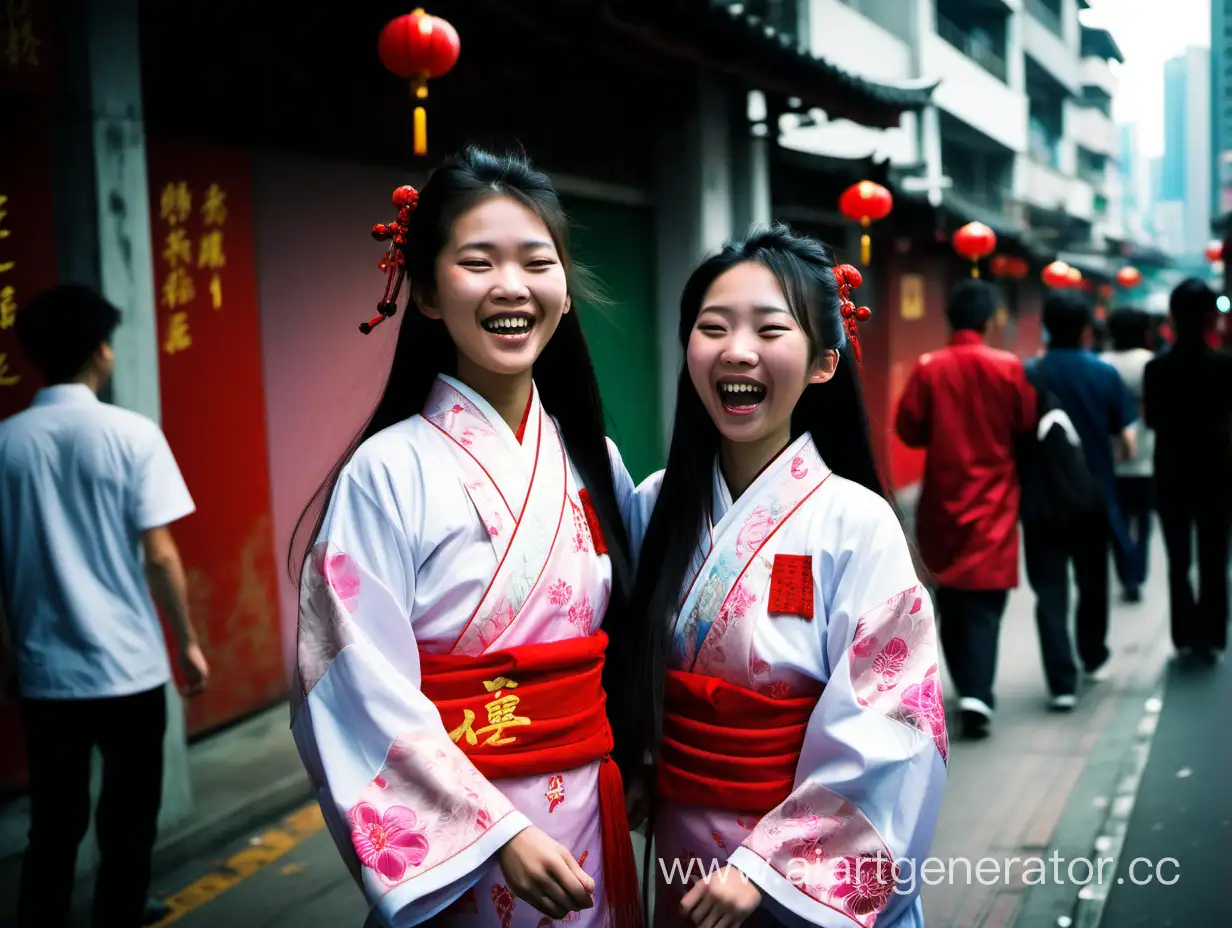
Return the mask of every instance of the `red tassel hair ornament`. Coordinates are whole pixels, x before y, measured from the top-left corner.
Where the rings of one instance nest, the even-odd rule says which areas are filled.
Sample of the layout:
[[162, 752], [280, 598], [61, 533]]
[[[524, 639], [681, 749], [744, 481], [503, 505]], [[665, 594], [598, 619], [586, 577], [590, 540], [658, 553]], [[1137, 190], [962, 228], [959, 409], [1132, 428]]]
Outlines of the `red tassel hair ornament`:
[[417, 206], [419, 195], [413, 186], [405, 185], [396, 189], [393, 194], [393, 204], [397, 209], [397, 217], [393, 222], [386, 224], [377, 223], [372, 230], [372, 237], [378, 241], [390, 241], [389, 248], [378, 265], [380, 269], [388, 273], [383, 297], [377, 305], [378, 315], [359, 325], [360, 332], [366, 334], [396, 313], [398, 296], [405, 276], [405, 256], [403, 250], [406, 246], [411, 214]]
[[861, 349], [858, 335], [857, 322], [864, 322], [872, 316], [871, 310], [866, 306], [857, 307], [851, 298], [851, 290], [862, 285], [862, 274], [855, 266], [845, 264], [833, 267], [833, 271], [838, 287], [841, 304], [841, 313], [846, 334], [851, 345], [853, 354], [858, 363], [861, 359]]

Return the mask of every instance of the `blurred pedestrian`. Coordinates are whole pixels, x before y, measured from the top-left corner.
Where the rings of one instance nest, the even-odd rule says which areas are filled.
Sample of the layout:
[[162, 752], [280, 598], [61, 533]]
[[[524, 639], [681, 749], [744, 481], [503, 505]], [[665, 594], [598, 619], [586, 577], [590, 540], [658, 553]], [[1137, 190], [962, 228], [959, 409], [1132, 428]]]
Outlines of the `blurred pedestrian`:
[[161, 429], [143, 416], [100, 402], [97, 394], [112, 374], [114, 357], [110, 342], [120, 311], [86, 287], [64, 286], [36, 296], [17, 314], [16, 331], [21, 347], [40, 370], [46, 382], [29, 407], [0, 424], [0, 592], [10, 673], [15, 675], [29, 761], [30, 830], [18, 901], [18, 926], [63, 926], [68, 921], [78, 847], [90, 820], [91, 753], [96, 746], [103, 757], [102, 788], [96, 819], [100, 858], [94, 901], [94, 926], [126, 928], [143, 924], [162, 791], [166, 693], [170, 672], [164, 636], [151, 597], [151, 589], [176, 635], [180, 665], [191, 695], [203, 690], [210, 672], [188, 616], [184, 571], [168, 526], [195, 509]]
[[985, 341], [996, 307], [996, 291], [984, 281], [968, 280], [954, 288], [946, 311], [952, 333], [949, 346], [922, 356], [908, 379], [897, 412], [896, 433], [909, 446], [927, 449], [926, 469], [916, 520], [920, 553], [935, 580], [941, 639], [949, 669], [959, 691], [964, 734], [968, 737], [986, 736], [995, 705], [993, 690], [999, 631], [1009, 592], [1019, 583], [1018, 525], [1020, 490], [1014, 455], [1015, 439], [1035, 425], [1036, 399], [1017, 355], [989, 347]]
[[[1156, 431], [1155, 464], [1155, 495], [1168, 558], [1172, 640], [1178, 652], [1212, 664], [1220, 660], [1226, 647], [1229, 612], [1228, 571], [1230, 525], [1232, 521], [1232, 357], [1208, 347], [1207, 339], [1216, 318], [1216, 293], [1200, 279], [1188, 279], [1176, 287], [1170, 298], [1170, 314], [1177, 341], [1170, 352], [1151, 361], [1144, 370], [1144, 400], [1146, 423]], [[1194, 533], [1197, 539], [1198, 594], [1196, 598], [1190, 580]]]
[[1114, 310], [1107, 321], [1113, 348], [1100, 356], [1114, 367], [1139, 405], [1140, 418], [1132, 427], [1135, 434], [1136, 448], [1133, 456], [1119, 455], [1115, 465], [1117, 500], [1129, 545], [1114, 545], [1114, 559], [1125, 601], [1133, 603], [1141, 600], [1141, 588], [1146, 581], [1152, 508], [1154, 436], [1141, 417], [1144, 369], [1155, 356], [1149, 346], [1152, 325], [1150, 317], [1143, 311], [1127, 308]]
[[1024, 544], [1028, 579], [1037, 596], [1037, 621], [1053, 709], [1070, 710], [1077, 704], [1078, 676], [1069, 635], [1069, 566], [1072, 562], [1078, 593], [1076, 618], [1077, 648], [1088, 681], [1104, 680], [1110, 672], [1110, 652], [1106, 643], [1109, 612], [1108, 569], [1109, 545], [1117, 531], [1122, 531], [1117, 504], [1112, 436], [1121, 440], [1125, 456], [1133, 457], [1136, 438], [1130, 426], [1138, 419], [1138, 405], [1114, 368], [1085, 348], [1093, 320], [1091, 304], [1083, 294], [1073, 291], [1053, 291], [1044, 303], [1043, 320], [1050, 343], [1044, 355], [1027, 364], [1027, 377], [1050, 406], [1054, 400], [1070, 419], [1098, 496], [1091, 511], [1073, 520], [1061, 530], [1035, 522], [1024, 515]]

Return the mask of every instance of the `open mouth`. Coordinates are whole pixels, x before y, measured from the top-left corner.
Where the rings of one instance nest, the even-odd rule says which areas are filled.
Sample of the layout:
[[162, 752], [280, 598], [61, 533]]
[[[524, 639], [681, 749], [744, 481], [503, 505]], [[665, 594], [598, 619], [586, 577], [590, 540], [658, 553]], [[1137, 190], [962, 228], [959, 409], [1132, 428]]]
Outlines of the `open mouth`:
[[486, 331], [495, 335], [507, 338], [517, 338], [527, 335], [534, 328], [535, 320], [531, 315], [523, 313], [507, 313], [490, 317], [482, 321], [481, 325]]
[[725, 378], [717, 383], [717, 388], [720, 401], [725, 410], [737, 414], [746, 414], [755, 410], [766, 398], [767, 391], [764, 385], [750, 378]]

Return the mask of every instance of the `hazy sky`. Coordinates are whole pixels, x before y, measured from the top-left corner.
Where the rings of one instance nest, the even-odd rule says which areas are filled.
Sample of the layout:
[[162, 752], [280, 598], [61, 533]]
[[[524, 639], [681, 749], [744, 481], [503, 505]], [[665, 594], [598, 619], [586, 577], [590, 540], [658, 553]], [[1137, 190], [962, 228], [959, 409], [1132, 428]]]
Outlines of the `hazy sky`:
[[1163, 154], [1163, 63], [1195, 45], [1210, 48], [1210, 0], [1091, 0], [1092, 9], [1084, 14], [1084, 22], [1091, 26], [1107, 28], [1114, 36], [1126, 60], [1120, 69], [1121, 83], [1114, 105], [1114, 114], [1119, 122], [1137, 123], [1140, 127], [1139, 139], [1144, 154], [1149, 157]]

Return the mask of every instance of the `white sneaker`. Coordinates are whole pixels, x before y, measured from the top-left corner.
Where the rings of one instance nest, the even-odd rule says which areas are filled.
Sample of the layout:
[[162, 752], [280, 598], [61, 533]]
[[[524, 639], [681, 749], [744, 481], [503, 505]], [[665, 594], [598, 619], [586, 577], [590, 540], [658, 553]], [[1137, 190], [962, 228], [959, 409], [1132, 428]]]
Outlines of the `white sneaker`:
[[1086, 680], [1090, 682], [1104, 682], [1112, 678], [1113, 672], [1112, 659], [1109, 657], [1097, 667], [1092, 670], [1088, 670], [1084, 675]]
[[971, 712], [977, 713], [991, 719], [994, 715], [993, 711], [984, 701], [974, 697], [968, 697], [964, 696], [959, 699], [959, 707], [960, 711]]
[[1069, 711], [1076, 707], [1078, 701], [1076, 695], [1072, 694], [1060, 694], [1052, 697], [1050, 701], [1050, 708], [1055, 711]]

